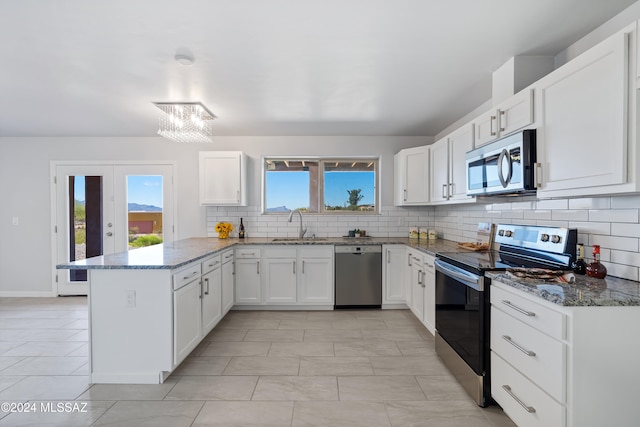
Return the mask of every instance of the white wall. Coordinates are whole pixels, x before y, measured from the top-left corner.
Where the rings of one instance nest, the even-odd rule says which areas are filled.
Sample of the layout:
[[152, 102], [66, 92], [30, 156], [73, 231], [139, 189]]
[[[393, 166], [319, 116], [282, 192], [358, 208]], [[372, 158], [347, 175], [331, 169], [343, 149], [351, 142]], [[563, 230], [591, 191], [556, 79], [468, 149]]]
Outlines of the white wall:
[[[392, 206], [393, 178], [393, 154], [403, 148], [431, 143], [433, 138], [425, 137], [216, 137], [213, 144], [180, 145], [158, 138], [5, 138], [0, 138], [0, 243], [0, 296], [42, 296], [51, 294], [54, 267], [51, 254], [50, 161], [55, 160], [117, 161], [122, 160], [133, 161], [171, 160], [176, 162], [176, 197], [178, 209], [176, 220], [177, 239], [207, 235], [206, 209], [198, 204], [198, 152], [208, 150], [242, 150], [254, 158], [250, 175], [250, 205], [260, 206], [260, 155], [366, 155], [381, 156], [382, 190], [382, 205]], [[12, 225], [12, 217], [19, 217], [19, 226]]]

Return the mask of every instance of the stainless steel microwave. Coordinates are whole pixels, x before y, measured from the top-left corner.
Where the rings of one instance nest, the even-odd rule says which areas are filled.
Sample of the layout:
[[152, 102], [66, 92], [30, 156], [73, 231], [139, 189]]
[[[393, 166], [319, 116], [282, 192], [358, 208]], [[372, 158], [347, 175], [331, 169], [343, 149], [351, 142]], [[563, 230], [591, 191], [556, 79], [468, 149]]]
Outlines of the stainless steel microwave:
[[466, 162], [467, 196], [481, 195], [516, 194], [535, 191], [536, 138], [536, 130], [524, 130], [498, 140], [466, 153]]

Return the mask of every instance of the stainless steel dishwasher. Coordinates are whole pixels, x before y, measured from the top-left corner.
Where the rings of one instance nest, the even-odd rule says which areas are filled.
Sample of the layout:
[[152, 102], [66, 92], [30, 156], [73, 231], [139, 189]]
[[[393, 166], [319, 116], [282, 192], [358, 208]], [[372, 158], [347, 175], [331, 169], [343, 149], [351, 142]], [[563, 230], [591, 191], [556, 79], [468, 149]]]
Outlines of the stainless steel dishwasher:
[[335, 308], [380, 308], [382, 301], [382, 245], [351, 245], [349, 246], [335, 246]]

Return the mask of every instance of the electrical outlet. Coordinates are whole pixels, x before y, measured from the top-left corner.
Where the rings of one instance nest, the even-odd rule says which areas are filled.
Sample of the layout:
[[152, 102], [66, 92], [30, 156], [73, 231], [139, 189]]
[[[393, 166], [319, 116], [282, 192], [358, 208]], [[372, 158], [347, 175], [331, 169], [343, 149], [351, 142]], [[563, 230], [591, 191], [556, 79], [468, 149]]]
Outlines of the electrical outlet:
[[125, 290], [126, 303], [125, 307], [130, 308], [135, 308], [136, 306], [136, 294], [135, 290], [127, 290], [126, 292]]

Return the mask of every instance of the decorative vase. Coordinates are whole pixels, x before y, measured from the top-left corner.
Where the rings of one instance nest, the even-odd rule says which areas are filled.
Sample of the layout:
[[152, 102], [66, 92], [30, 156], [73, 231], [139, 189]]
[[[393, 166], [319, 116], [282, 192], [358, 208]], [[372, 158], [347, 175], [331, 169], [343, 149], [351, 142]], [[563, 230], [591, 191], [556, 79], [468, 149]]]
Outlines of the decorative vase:
[[219, 239], [227, 239], [229, 236], [229, 232], [221, 231], [219, 233]]

